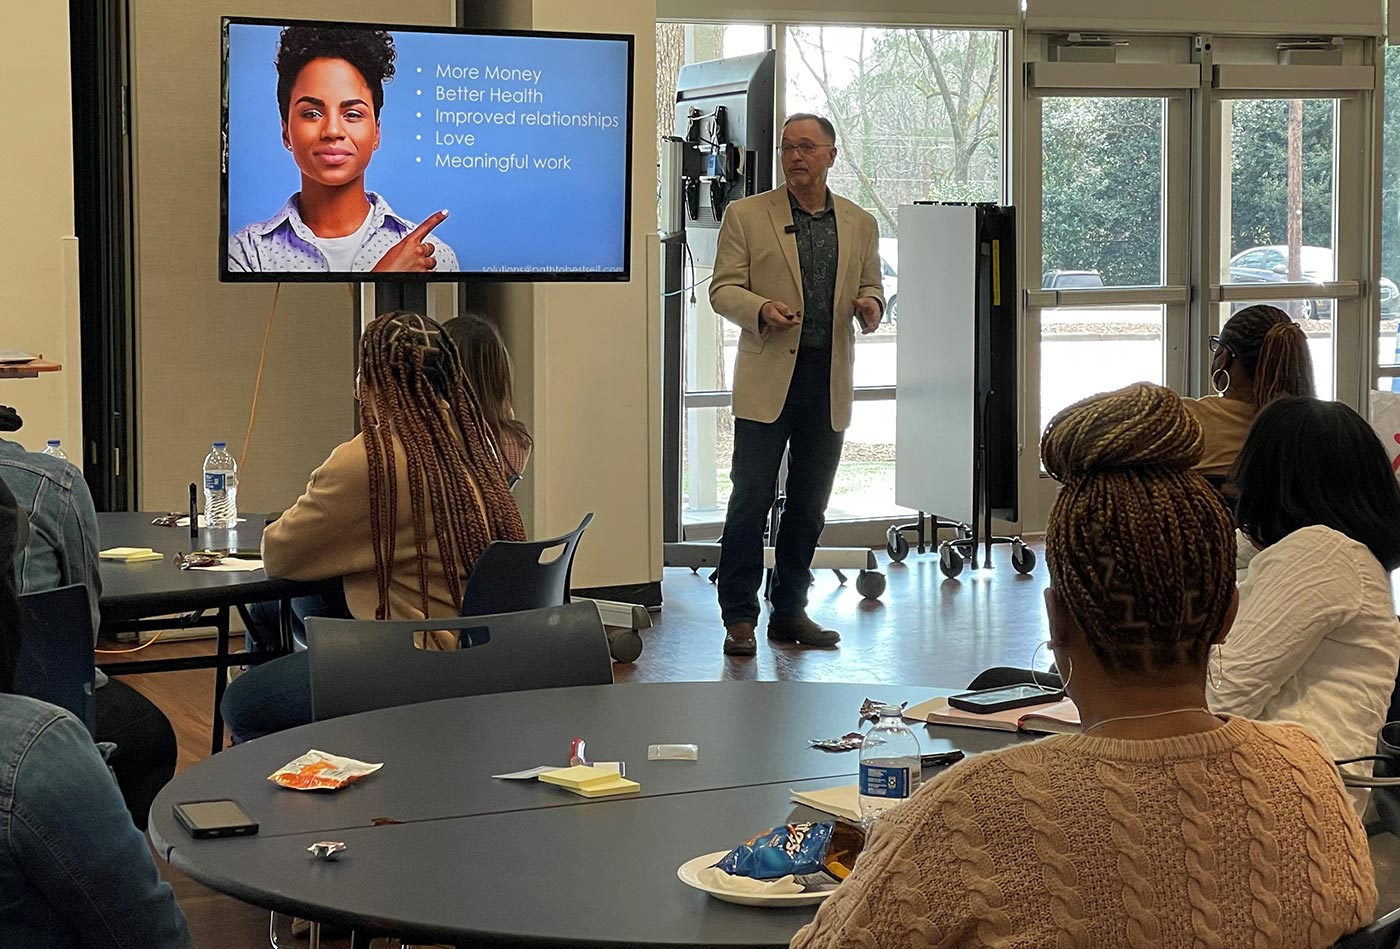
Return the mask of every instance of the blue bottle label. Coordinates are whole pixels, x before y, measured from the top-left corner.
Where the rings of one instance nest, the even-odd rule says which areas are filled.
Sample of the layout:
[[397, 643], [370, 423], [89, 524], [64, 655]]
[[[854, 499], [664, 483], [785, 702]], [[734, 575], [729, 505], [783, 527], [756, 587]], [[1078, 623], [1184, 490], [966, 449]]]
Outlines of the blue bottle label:
[[204, 476], [205, 491], [220, 492], [225, 490], [225, 473], [219, 472], [207, 472]]
[[882, 765], [863, 764], [860, 767], [860, 794], [870, 797], [879, 797], [895, 799], [903, 799], [910, 797], [910, 769], [906, 767], [894, 767]]

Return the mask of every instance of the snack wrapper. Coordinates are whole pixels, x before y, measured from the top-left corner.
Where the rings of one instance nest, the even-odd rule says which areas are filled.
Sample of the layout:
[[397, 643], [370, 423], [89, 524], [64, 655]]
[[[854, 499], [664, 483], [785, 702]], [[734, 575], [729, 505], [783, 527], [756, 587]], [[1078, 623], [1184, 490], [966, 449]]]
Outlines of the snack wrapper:
[[838, 738], [822, 739], [813, 739], [809, 740], [812, 747], [828, 751], [845, 751], [859, 749], [863, 743], [864, 737], [861, 732], [852, 732]]
[[370, 763], [334, 755], [313, 749], [269, 775], [268, 779], [285, 787], [297, 790], [336, 790], [356, 781], [382, 768], [382, 763]]
[[[879, 718], [879, 711], [883, 706], [894, 704], [892, 703], [881, 702], [868, 698], [863, 701], [860, 711], [860, 720], [865, 721], [877, 722]], [[898, 707], [902, 710], [908, 706], [908, 702], [898, 703]]]
[[826, 881], [841, 881], [848, 875], [864, 845], [864, 833], [855, 826], [834, 821], [786, 824], [766, 831], [735, 848], [714, 866], [727, 874], [761, 880], [771, 880], [793, 875], [801, 883], [809, 885], [817, 881], [810, 878], [820, 877]]

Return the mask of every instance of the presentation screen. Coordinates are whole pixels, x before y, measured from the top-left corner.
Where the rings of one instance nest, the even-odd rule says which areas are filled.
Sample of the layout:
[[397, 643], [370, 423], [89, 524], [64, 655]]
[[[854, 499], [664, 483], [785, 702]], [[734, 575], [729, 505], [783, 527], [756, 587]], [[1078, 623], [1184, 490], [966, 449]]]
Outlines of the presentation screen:
[[488, 31], [243, 18], [223, 19], [222, 212], [219, 257], [221, 279], [232, 281], [424, 279], [433, 280], [625, 280], [629, 279], [633, 37], [626, 35]]

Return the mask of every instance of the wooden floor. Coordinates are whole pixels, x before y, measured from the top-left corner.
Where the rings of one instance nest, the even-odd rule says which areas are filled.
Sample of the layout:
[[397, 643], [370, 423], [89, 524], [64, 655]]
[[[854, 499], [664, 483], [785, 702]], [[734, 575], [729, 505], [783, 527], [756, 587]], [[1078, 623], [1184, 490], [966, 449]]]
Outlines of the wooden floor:
[[[668, 568], [663, 579], [664, 610], [654, 616], [655, 628], [644, 632], [645, 651], [634, 666], [614, 666], [617, 682], [693, 681], [733, 679], [831, 681], [884, 684], [891, 687], [874, 698], [902, 701], [897, 686], [913, 684], [962, 689], [979, 670], [996, 665], [1029, 666], [1038, 645], [1047, 638], [1042, 595], [1048, 581], [1043, 564], [1031, 576], [1020, 576], [1010, 568], [1004, 548], [993, 553], [993, 570], [965, 571], [958, 581], [943, 578], [935, 556], [912, 553], [906, 563], [886, 565], [888, 588], [880, 601], [865, 601], [850, 584], [842, 587], [830, 572], [818, 573], [810, 595], [809, 615], [842, 632], [841, 646], [826, 651], [768, 644], [760, 623], [758, 656], [747, 659], [727, 658], [720, 652], [723, 635], [714, 588], [704, 573]], [[267, 946], [268, 913], [214, 893], [158, 861], [189, 919], [196, 947], [231, 949]], [[127, 677], [128, 681], [163, 708], [178, 733], [181, 769], [208, 756], [214, 673], [199, 671]], [[188, 654], [212, 649], [210, 643], [174, 643], [151, 646], [149, 656]], [[1400, 878], [1400, 844], [1377, 858], [1389, 878]], [[323, 940], [323, 946], [346, 946], [349, 941]]]

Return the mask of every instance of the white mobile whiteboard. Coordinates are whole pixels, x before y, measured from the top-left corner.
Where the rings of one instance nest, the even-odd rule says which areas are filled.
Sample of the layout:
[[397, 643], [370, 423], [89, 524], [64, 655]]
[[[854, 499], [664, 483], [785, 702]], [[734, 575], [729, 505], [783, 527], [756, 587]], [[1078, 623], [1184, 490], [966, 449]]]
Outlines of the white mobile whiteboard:
[[898, 208], [898, 342], [896, 362], [896, 504], [968, 524], [973, 518], [972, 494], [975, 439], [976, 209], [970, 206], [904, 205]]

